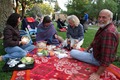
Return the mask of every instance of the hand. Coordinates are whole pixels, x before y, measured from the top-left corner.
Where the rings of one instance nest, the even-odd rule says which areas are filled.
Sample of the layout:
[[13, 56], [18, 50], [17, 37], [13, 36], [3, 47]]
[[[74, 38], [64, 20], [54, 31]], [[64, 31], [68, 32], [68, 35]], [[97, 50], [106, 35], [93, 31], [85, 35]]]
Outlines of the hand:
[[22, 44], [22, 45], [26, 45], [28, 43], [24, 41], [19, 41], [19, 45]]
[[88, 52], [90, 51], [88, 50], [92, 47], [87, 47], [85, 51]]
[[77, 44], [74, 44], [73, 47], [73, 49], [77, 49]]
[[22, 40], [20, 41], [22, 45], [26, 45], [28, 43], [29, 39], [30, 38], [24, 36], [20, 39]]
[[67, 38], [67, 42], [71, 40]]
[[67, 39], [67, 44], [71, 44], [71, 40], [69, 39]]
[[89, 78], [89, 80], [100, 80], [100, 75], [99, 75], [96, 73], [92, 73]]
[[26, 45], [28, 43], [25, 41], [21, 41], [22, 46], [23, 45]]
[[58, 38], [58, 35], [57, 34], [53, 35], [56, 37], [54, 38]]
[[75, 42], [76, 43], [78, 43], [80, 41], [76, 39]]

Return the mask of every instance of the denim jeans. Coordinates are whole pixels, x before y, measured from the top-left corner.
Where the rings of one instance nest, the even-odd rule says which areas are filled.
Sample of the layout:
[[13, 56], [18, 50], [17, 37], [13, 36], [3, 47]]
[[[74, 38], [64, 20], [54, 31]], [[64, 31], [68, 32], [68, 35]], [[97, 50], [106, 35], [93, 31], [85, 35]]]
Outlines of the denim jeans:
[[92, 64], [98, 66], [100, 65], [98, 61], [94, 58], [93, 53], [89, 53], [85, 51], [81, 51], [73, 49], [73, 51], [72, 49], [70, 53], [71, 57], [72, 57], [81, 61]]
[[28, 52], [32, 51], [35, 47], [34, 45], [28, 44], [26, 45], [21, 46], [7, 47], [5, 48], [5, 52], [8, 54], [3, 55], [2, 59], [3, 57], [3, 60], [9, 59], [7, 58], [21, 58], [27, 55]]

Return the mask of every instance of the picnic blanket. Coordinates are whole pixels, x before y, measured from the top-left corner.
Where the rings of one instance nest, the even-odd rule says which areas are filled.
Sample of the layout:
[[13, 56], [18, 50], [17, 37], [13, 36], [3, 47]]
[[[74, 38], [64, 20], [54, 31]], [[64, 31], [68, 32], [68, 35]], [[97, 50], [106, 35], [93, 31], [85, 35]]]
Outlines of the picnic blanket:
[[68, 30], [65, 28], [59, 29], [61, 32], [66, 32]]
[[[14, 71], [12, 76], [11, 79], [12, 80], [88, 80], [89, 75], [97, 70], [98, 68], [99, 67], [95, 66], [82, 62], [79, 61], [69, 57], [67, 58], [58, 59], [56, 56], [50, 57], [40, 57], [35, 54], [31, 53], [33, 54], [28, 56], [32, 56], [35, 60], [34, 68], [30, 70]], [[101, 76], [101, 80], [120, 80], [120, 68], [117, 67], [112, 64], [111, 64]]]

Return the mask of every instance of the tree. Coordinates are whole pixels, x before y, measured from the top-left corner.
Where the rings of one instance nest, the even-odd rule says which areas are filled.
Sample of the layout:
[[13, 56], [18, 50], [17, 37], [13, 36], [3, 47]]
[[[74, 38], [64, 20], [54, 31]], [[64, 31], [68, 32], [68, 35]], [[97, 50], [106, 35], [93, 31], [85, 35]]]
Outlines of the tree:
[[26, 14], [27, 12], [27, 15], [33, 16], [42, 15], [41, 10], [39, 6], [39, 4], [35, 4], [32, 8], [33, 9], [27, 10]]
[[32, 4], [39, 3], [43, 3], [43, 0], [19, 0], [22, 6], [22, 19], [24, 17], [26, 9], [26, 6], [28, 6]]
[[[5, 26], [5, 24], [7, 19], [11, 13], [15, 12], [19, 13], [20, 9], [21, 8], [23, 8], [22, 11], [22, 16], [24, 16], [26, 8], [26, 5], [28, 5], [36, 3], [42, 3], [43, 0], [0, 0], [0, 32], [3, 32], [3, 30]], [[16, 6], [13, 4], [16, 3]], [[22, 7], [20, 5], [21, 2], [22, 6]]]
[[89, 12], [89, 16], [93, 18], [97, 18], [99, 11], [103, 9], [109, 9], [110, 10], [115, 14], [118, 8], [117, 7], [118, 4], [114, 1], [112, 0], [105, 0], [105, 2], [102, 0], [97, 0], [96, 3], [91, 3], [88, 5], [89, 9], [88, 14]]
[[[22, 14], [22, 19], [24, 16], [26, 11], [26, 6], [30, 6], [31, 4], [35, 4], [35, 3], [43, 3], [43, 0], [15, 0], [15, 2], [14, 2], [14, 0], [13, 1], [14, 3], [16, 3], [16, 6], [14, 5], [14, 9], [16, 13], [20, 13], [20, 8], [22, 9], [21, 15]], [[22, 5], [20, 6], [20, 4]], [[19, 8], [19, 7], [21, 7]]]
[[3, 30], [5, 26], [6, 21], [8, 17], [13, 11], [13, 3], [12, 2], [14, 1], [10, 0], [0, 0], [0, 32], [3, 32]]
[[117, 4], [118, 9], [117, 10], [116, 15], [117, 21], [119, 19], [120, 21], [120, 0], [114, 0], [118, 5]]
[[86, 5], [87, 6], [90, 1], [88, 0], [70, 0], [66, 6], [67, 8], [67, 12], [65, 13], [69, 14], [67, 15], [74, 14], [78, 16], [80, 16], [80, 14], [83, 15], [81, 14], [85, 14], [83, 13], [87, 11]]
[[43, 15], [51, 15], [54, 11], [53, 7], [47, 3], [41, 3], [33, 5], [33, 7], [31, 9], [27, 10], [27, 14], [30, 16], [34, 16]]
[[99, 11], [103, 9], [107, 9], [111, 10], [114, 14], [117, 12], [118, 8], [118, 3], [117, 3], [113, 0], [95, 0], [93, 1], [95, 2], [91, 2], [94, 0], [71, 0], [69, 2], [69, 4], [67, 4], [67, 9], [69, 10], [65, 13], [69, 14], [67, 15], [74, 14], [78, 16], [83, 16], [84, 12], [87, 12], [89, 14], [89, 18], [93, 18], [91, 19], [96, 18], [97, 18]]
[[[19, 5], [19, 0], [13, 0], [13, 8], [17, 14], [18, 12], [19, 14], [19, 9], [18, 11]], [[16, 3], [16, 7], [15, 5]]]
[[55, 3], [55, 9], [54, 7], [55, 12], [59, 11], [61, 9], [58, 4], [58, 2]]
[[49, 15], [54, 12], [54, 10], [52, 6], [46, 3], [40, 3], [39, 6], [42, 14], [45, 15]]

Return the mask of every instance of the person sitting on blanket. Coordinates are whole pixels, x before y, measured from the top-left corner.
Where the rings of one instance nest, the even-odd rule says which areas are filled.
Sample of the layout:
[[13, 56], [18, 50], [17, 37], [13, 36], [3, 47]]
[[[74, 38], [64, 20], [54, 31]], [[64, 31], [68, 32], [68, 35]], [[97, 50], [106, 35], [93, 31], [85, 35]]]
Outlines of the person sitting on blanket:
[[57, 18], [59, 19], [55, 22], [57, 22], [57, 27], [60, 29], [64, 29], [62, 28], [67, 29], [67, 26], [66, 26], [64, 21], [60, 18]]
[[82, 24], [80, 24], [80, 22], [78, 18], [76, 17], [78, 16], [72, 15], [71, 15], [67, 17], [68, 24], [67, 35], [67, 39], [62, 43], [63, 47], [69, 46], [68, 45], [68, 41], [70, 41], [70, 47], [73, 48], [80, 49], [80, 48], [83, 43], [84, 39], [84, 30]]
[[94, 73], [91, 74], [89, 78], [89, 80], [100, 80], [100, 75], [105, 71], [106, 67], [107, 67], [114, 61], [118, 46], [119, 42], [119, 37], [118, 33], [119, 34], [115, 25], [113, 24], [115, 23], [112, 23], [113, 14], [110, 10], [106, 9], [104, 9], [100, 11], [98, 18], [98, 26], [100, 27], [95, 35], [94, 39], [91, 44], [89, 48], [85, 51], [74, 50], [74, 48], [70, 53], [71, 57], [72, 57], [81, 61], [83, 61], [94, 65], [99, 66], [98, 70]]
[[51, 44], [56, 45], [60, 44], [62, 41], [63, 43], [63, 41], [62, 37], [58, 36], [57, 33], [57, 32], [53, 24], [52, 23], [52, 22], [49, 16], [45, 16], [43, 19], [43, 21], [39, 26], [38, 24], [37, 30], [36, 39], [37, 43], [39, 41], [47, 41], [47, 44]]
[[0, 56], [0, 61], [4, 60], [5, 61], [10, 58], [21, 58], [27, 55], [28, 52], [32, 51], [35, 47], [35, 46], [26, 42], [22, 40], [21, 39], [21, 38], [18, 26], [21, 21], [20, 19], [20, 15], [16, 13], [12, 13], [8, 18], [6, 23], [6, 27], [4, 29], [3, 33], [4, 37], [3, 42], [5, 50], [5, 51], [7, 54]]

